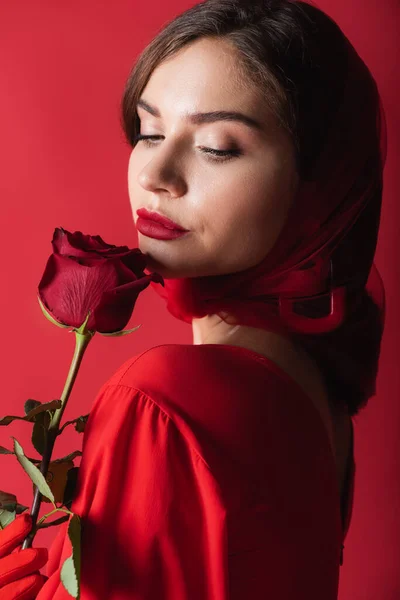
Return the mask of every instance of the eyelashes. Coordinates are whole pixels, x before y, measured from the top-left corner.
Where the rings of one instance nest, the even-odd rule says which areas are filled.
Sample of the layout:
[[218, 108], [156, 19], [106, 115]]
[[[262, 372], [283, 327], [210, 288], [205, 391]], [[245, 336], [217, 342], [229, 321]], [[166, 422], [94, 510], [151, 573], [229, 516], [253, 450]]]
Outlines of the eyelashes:
[[[230, 160], [236, 157], [241, 155], [242, 153], [239, 149], [223, 150], [218, 150], [211, 148], [204, 147], [200, 147], [203, 154], [205, 154], [206, 159], [215, 162], [225, 162]], [[152, 147], [156, 145], [151, 141], [162, 138], [164, 136], [156, 135], [148, 135], [138, 134], [134, 137], [133, 144], [135, 146], [137, 142], [142, 141], [146, 147]]]

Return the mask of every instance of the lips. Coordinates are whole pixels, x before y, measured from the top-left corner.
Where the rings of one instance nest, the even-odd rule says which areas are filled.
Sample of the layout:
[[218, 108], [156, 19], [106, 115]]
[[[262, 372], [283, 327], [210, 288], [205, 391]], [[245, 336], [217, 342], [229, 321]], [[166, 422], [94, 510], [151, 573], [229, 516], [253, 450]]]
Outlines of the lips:
[[138, 232], [148, 237], [153, 238], [160, 240], [171, 240], [179, 238], [179, 237], [188, 235], [189, 231], [183, 231], [181, 230], [168, 228], [161, 224], [151, 220], [139, 217], [136, 222], [136, 228]]
[[146, 208], [141, 208], [136, 211], [138, 216], [143, 219], [151, 221], [157, 223], [170, 230], [174, 230], [183, 232], [188, 231], [179, 225], [175, 223], [166, 217], [156, 212], [148, 212]]

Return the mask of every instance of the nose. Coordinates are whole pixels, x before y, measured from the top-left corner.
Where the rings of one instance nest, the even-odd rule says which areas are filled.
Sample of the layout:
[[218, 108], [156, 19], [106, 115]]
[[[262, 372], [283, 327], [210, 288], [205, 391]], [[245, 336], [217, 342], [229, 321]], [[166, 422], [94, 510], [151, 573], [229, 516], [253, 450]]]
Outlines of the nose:
[[157, 149], [152, 150], [153, 156], [138, 174], [138, 182], [142, 188], [149, 192], [166, 191], [173, 197], [182, 195], [186, 193], [186, 184], [183, 176], [180, 172], [176, 161], [171, 157], [161, 151], [158, 147]]

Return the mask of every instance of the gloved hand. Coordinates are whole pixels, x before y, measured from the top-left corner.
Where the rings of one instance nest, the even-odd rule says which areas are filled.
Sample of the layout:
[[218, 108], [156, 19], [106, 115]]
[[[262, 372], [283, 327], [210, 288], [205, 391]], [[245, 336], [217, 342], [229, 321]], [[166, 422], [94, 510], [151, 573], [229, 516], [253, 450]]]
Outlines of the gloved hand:
[[48, 559], [48, 548], [28, 548], [21, 551], [23, 541], [32, 528], [32, 519], [29, 513], [23, 513], [18, 516], [0, 532], [0, 600], [34, 600], [48, 578], [40, 573], [39, 569], [45, 565]]

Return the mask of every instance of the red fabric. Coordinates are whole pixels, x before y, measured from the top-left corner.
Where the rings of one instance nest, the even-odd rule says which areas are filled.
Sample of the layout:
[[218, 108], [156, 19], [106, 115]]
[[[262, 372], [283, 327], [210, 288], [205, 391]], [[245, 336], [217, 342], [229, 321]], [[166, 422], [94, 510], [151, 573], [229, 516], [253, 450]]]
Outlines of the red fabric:
[[[99, 391], [92, 408], [84, 435], [83, 456], [72, 510], [80, 515], [83, 523], [82, 548], [81, 600], [255, 600], [270, 597], [276, 600], [337, 600], [340, 553], [343, 536], [335, 462], [326, 428], [318, 410], [302, 388], [272, 361], [248, 349], [224, 345], [169, 345], [157, 346], [127, 361]], [[60, 581], [60, 567], [72, 551], [66, 532], [67, 524], [63, 524], [50, 552], [47, 572], [49, 579], [38, 595], [39, 600], [70, 600]]]
[[44, 548], [32, 548], [21, 550], [21, 544], [32, 528], [31, 515], [23, 513], [7, 526], [4, 530], [0, 530], [0, 596], [2, 600], [34, 600], [47, 578], [38, 571], [46, 564], [48, 557], [48, 550]]
[[[347, 383], [350, 390], [352, 384], [360, 399], [359, 406], [375, 393], [380, 343], [384, 324], [385, 310], [384, 286], [373, 262], [378, 233], [387, 145], [385, 114], [376, 83], [366, 65], [336, 24], [329, 24], [329, 17], [306, 4], [300, 3], [326, 34], [310, 34], [306, 44], [316, 44], [311, 65], [297, 63], [293, 74], [288, 63], [285, 73], [300, 91], [305, 80], [314, 81], [313, 95], [305, 98], [301, 94], [299, 110], [301, 177], [300, 187], [285, 224], [274, 246], [260, 264], [244, 271], [223, 275], [173, 279], [165, 279], [165, 287], [150, 284], [157, 293], [166, 300], [168, 310], [176, 317], [188, 323], [195, 317], [218, 313], [225, 321], [284, 333], [290, 333], [317, 357], [323, 356], [326, 364], [335, 364], [336, 376]], [[304, 316], [313, 313], [317, 296], [328, 299], [332, 289], [345, 287], [345, 311], [343, 327], [337, 327], [332, 336], [324, 335], [323, 320], [318, 334], [310, 335], [317, 319], [299, 320], [298, 331], [279, 313], [279, 300], [289, 298], [298, 305], [293, 311]], [[367, 301], [361, 302], [361, 294], [366, 285], [367, 291], [379, 309], [379, 319]]]

